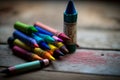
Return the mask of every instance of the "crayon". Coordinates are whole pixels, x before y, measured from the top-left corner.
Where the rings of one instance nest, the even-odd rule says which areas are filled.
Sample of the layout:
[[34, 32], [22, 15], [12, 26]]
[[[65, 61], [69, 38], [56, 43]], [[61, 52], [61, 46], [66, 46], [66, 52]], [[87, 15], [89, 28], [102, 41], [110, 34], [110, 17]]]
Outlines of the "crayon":
[[39, 47], [39, 46], [36, 41], [32, 38], [17, 30], [16, 29], [13, 33], [14, 38], [17, 38], [28, 45], [32, 47]]
[[[49, 52], [42, 50], [41, 48], [33, 48], [29, 46], [22, 42], [22, 41], [19, 40], [19, 39], [16, 39], [13, 41], [15, 45], [19, 46], [20, 47], [26, 50], [33, 52], [39, 56], [44, 58], [47, 58], [51, 60], [55, 60], [55, 58]], [[9, 41], [9, 45], [11, 41], [10, 40], [8, 40]], [[15, 40], [16, 40], [16, 41]], [[15, 42], [14, 41], [15, 41]], [[22, 44], [22, 45], [21, 45]]]
[[39, 31], [37, 32], [48, 35], [55, 39], [56, 41], [63, 42], [63, 40], [59, 38], [52, 33], [44, 29], [37, 26], [33, 26]]
[[51, 37], [51, 36], [37, 32], [35, 34], [44, 39], [45, 42], [50, 43], [54, 43], [55, 42], [54, 38]]
[[51, 44], [48, 44], [51, 50], [50, 49], [50, 53], [52, 50], [53, 54], [51, 55], [55, 54], [59, 56], [64, 56], [64, 54], [55, 46]]
[[35, 54], [24, 49], [20, 47], [15, 45], [16, 46], [13, 46], [12, 50], [14, 54], [15, 55], [29, 61], [38, 60], [42, 60], [44, 58], [42, 58], [36, 54]]
[[38, 69], [40, 69], [48, 65], [50, 64], [48, 63], [50, 63], [48, 59], [45, 59], [41, 60], [36, 60], [31, 62], [27, 62], [22, 64], [17, 64], [19, 65], [12, 66], [0, 72], [2, 73], [6, 73], [8, 75], [14, 75], [27, 72], [32, 71]]
[[33, 33], [32, 32], [31, 37], [35, 39], [38, 44], [42, 49], [49, 50], [50, 49], [46, 42], [43, 40], [44, 39], [40, 37]]
[[26, 34], [30, 34], [36, 32], [37, 32], [37, 30], [34, 26], [25, 24], [21, 22], [17, 21], [16, 23], [15, 21], [14, 28]]
[[64, 53], [68, 53], [69, 52], [65, 45], [61, 42], [56, 42], [53, 44], [57, 47], [59, 47], [57, 48], [61, 50], [59, 51], [62, 51]]
[[63, 40], [69, 40], [70, 38], [68, 36], [61, 32], [59, 32], [56, 30], [40, 22], [36, 22], [34, 25], [38, 26], [52, 33], [56, 36], [62, 39]]
[[72, 38], [70, 40], [66, 40], [65, 43], [66, 46], [70, 53], [71, 53], [75, 52], [76, 48], [76, 28], [77, 16], [78, 14], [76, 10], [72, 0], [69, 0], [68, 4], [67, 5], [66, 9], [64, 13], [64, 33], [70, 38]]
[[15, 37], [9, 37], [7, 42], [8, 42], [10, 48], [11, 48], [15, 45], [20, 47], [28, 51], [32, 51], [32, 49], [34, 48], [30, 47], [20, 40], [18, 39], [13, 38]]
[[50, 60], [54, 61], [55, 59], [49, 52], [45, 51], [40, 48], [34, 48], [33, 52], [34, 50], [34, 54], [35, 53], [43, 58], [46, 58]]

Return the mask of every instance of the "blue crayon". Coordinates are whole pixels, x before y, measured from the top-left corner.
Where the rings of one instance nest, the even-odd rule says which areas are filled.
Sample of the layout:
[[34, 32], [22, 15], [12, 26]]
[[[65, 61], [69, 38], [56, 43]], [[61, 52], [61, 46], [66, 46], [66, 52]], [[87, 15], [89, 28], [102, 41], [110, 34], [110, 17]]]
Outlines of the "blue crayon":
[[44, 41], [46, 41], [48, 43], [54, 43], [55, 41], [55, 39], [48, 35], [37, 32], [35, 34], [44, 39]]
[[39, 47], [39, 46], [36, 41], [32, 38], [17, 30], [16, 29], [13, 33], [14, 38], [17, 38], [26, 44], [32, 47]]
[[47, 44], [43, 39], [43, 38], [40, 37], [33, 33], [31, 35], [32, 39], [33, 38], [37, 41], [38, 45], [43, 49], [48, 50], [50, 50], [50, 48]]
[[54, 34], [44, 29], [37, 26], [33, 26], [38, 30], [39, 33], [45, 34], [50, 36], [57, 41], [62, 42], [64, 41], [56, 36], [54, 36]]
[[38, 30], [38, 32], [48, 35], [53, 36], [54, 34], [50, 32], [49, 32], [46, 30], [37, 26], [34, 27]]

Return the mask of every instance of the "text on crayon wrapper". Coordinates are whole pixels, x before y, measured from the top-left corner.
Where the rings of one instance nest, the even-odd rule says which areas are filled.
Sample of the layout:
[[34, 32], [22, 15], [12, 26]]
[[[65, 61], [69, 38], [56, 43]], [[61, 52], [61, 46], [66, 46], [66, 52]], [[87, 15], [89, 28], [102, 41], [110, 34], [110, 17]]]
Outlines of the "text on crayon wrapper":
[[76, 42], [76, 23], [68, 23], [64, 22], [64, 31], [66, 35], [70, 38], [72, 39], [70, 40], [68, 40], [66, 44], [75, 44]]

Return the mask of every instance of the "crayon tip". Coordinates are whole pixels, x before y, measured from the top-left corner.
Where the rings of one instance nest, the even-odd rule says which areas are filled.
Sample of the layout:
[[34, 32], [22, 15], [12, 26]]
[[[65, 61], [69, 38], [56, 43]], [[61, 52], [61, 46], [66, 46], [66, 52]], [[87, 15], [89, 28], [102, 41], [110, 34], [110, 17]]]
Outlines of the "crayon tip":
[[37, 32], [38, 31], [35, 27], [31, 26], [29, 28], [31, 33], [32, 32]]
[[34, 60], [42, 60], [44, 59], [36, 54], [32, 54]]
[[68, 0], [70, 1], [68, 2], [67, 7], [65, 13], [68, 14], [72, 14], [76, 13], [76, 8], [75, 10], [74, 4], [72, 0]]
[[60, 50], [55, 50], [55, 54], [56, 53], [61, 56], [65, 56], [64, 55]]
[[56, 41], [52, 38], [53, 37], [47, 36], [45, 37], [45, 38], [48, 43], [52, 43]]
[[34, 47], [39, 47], [39, 45], [38, 44], [34, 44]]
[[55, 40], [59, 42], [63, 42], [64, 41], [56, 36], [52, 36]]
[[55, 58], [52, 56], [50, 56], [49, 59], [53, 61], [55, 61]]
[[41, 44], [41, 46], [40, 47], [46, 50], [50, 50], [50, 48], [46, 43], [42, 41]]
[[57, 36], [63, 40], [70, 40], [70, 38], [66, 35], [63, 33], [61, 33]]
[[64, 51], [62, 52], [69, 53], [68, 49], [64, 46], [63, 46], [60, 48]]

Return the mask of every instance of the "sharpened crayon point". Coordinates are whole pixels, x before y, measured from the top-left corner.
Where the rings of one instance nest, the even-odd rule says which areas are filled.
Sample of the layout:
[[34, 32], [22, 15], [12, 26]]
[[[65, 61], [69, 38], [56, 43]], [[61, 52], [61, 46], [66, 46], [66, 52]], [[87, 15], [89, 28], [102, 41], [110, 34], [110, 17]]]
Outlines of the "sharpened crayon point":
[[48, 43], [52, 43], [56, 41], [52, 38], [53, 37], [48, 36], [45, 38]]
[[64, 46], [63, 46], [60, 48], [64, 51], [63, 52], [69, 53], [68, 49]]
[[61, 33], [58, 37], [62, 39], [63, 40], [70, 40], [70, 38], [66, 35], [63, 33]]
[[56, 36], [52, 36], [55, 40], [59, 42], [63, 42], [64, 41]]
[[41, 42], [41, 46], [40, 47], [46, 50], [50, 50], [50, 48], [45, 42]]
[[68, 3], [65, 13], [68, 14], [72, 14], [76, 13], [76, 9], [75, 8], [72, 0], [70, 0]]
[[31, 34], [33, 32], [37, 32], [38, 31], [35, 27], [31, 26], [29, 27]]
[[39, 45], [38, 44], [34, 44], [34, 47], [39, 47]]
[[55, 58], [52, 56], [51, 56], [48, 58], [52, 61], [55, 61]]
[[65, 56], [64, 55], [60, 50], [55, 50], [55, 54], [56, 53], [61, 56]]
[[32, 54], [33, 58], [36, 60], [42, 60], [44, 59], [36, 54]]

